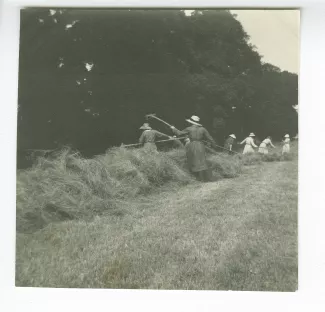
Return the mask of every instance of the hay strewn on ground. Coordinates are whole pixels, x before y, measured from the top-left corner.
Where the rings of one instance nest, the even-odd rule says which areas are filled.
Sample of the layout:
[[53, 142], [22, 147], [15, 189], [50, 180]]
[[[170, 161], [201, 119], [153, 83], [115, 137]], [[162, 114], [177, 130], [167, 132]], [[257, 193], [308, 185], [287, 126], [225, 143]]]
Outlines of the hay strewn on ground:
[[260, 154], [258, 153], [242, 155], [244, 154], [236, 154], [233, 158], [238, 160], [241, 164], [245, 166], [261, 164], [263, 162], [272, 162], [287, 161], [291, 161], [295, 158], [294, 157], [293, 153], [289, 154], [281, 155], [283, 154], [279, 151], [270, 151], [269, 154]]
[[[17, 179], [17, 232], [32, 232], [42, 228], [53, 222], [78, 219], [83, 220], [89, 220], [98, 215], [106, 214], [119, 216], [128, 212], [119, 205], [120, 201], [131, 200], [137, 196], [148, 194], [156, 191], [165, 185], [171, 184], [175, 187], [195, 182], [187, 168], [185, 149], [176, 149], [166, 152], [160, 152], [156, 154], [149, 153], [142, 149], [136, 149], [114, 148], [107, 151], [107, 153], [90, 159], [86, 159], [68, 149], [63, 150], [50, 157], [40, 157], [31, 169], [18, 172]], [[209, 154], [208, 159], [215, 180], [222, 178], [233, 178], [239, 176], [243, 165], [251, 165], [258, 164], [264, 161], [271, 161], [290, 160], [292, 156], [283, 157], [278, 153], [272, 153], [262, 156], [258, 154], [229, 156], [225, 152], [215, 154]]]
[[[297, 284], [297, 159], [291, 162], [262, 163], [244, 167], [238, 178], [204, 184], [192, 181], [181, 188], [182, 183], [188, 183], [186, 179], [182, 182], [167, 182], [159, 187], [144, 188], [147, 192], [145, 197], [141, 192], [132, 197], [125, 191], [112, 190], [107, 197], [116, 206], [106, 208], [109, 214], [93, 217], [90, 222], [84, 217], [95, 213], [104, 207], [89, 202], [88, 211], [85, 206], [78, 216], [76, 207], [63, 207], [79, 197], [60, 186], [63, 181], [62, 173], [68, 173], [83, 185], [87, 175], [94, 174], [97, 165], [91, 165], [92, 171], [87, 171], [90, 160], [79, 159], [77, 155], [71, 156], [75, 161], [66, 161], [70, 156], [65, 155], [64, 161], [53, 164], [39, 168], [40, 164], [30, 171], [43, 169], [48, 174], [30, 186], [32, 204], [42, 204], [54, 200], [49, 192], [50, 184], [43, 180], [51, 174], [52, 189], [59, 189], [62, 199], [57, 198], [57, 205], [79, 219], [62, 222], [54, 222], [53, 215], [48, 215], [47, 226], [30, 234], [17, 233], [16, 270], [16, 286], [53, 287], [181, 289], [296, 291]], [[111, 155], [98, 156], [101, 160], [113, 157], [131, 157], [131, 164], [137, 161], [138, 150], [116, 151]], [[182, 151], [172, 151], [158, 156], [179, 161], [178, 169], [183, 164], [184, 155]], [[213, 156], [215, 167], [218, 161], [239, 157], [223, 155]], [[92, 185], [83, 188], [93, 192], [99, 175], [91, 179]], [[63, 164], [61, 174], [55, 174], [45, 167], [58, 172], [58, 164]], [[73, 167], [77, 160], [86, 166]], [[164, 181], [155, 178], [156, 186]], [[221, 163], [222, 168], [226, 171], [227, 165]], [[124, 201], [124, 196], [129, 196], [129, 201]], [[42, 193], [37, 187], [43, 186]], [[119, 194], [115, 199], [111, 194]], [[123, 185], [128, 186], [126, 178]], [[69, 202], [64, 196], [72, 198]], [[25, 188], [26, 181], [20, 186]], [[78, 171], [81, 177], [75, 177]], [[20, 205], [24, 203], [20, 197]]]
[[[84, 159], [77, 153], [73, 153], [70, 149], [63, 150], [49, 158], [40, 157], [33, 168], [19, 172], [17, 178], [17, 231], [22, 232], [32, 232], [41, 228], [52, 222], [77, 219], [88, 220], [96, 215], [105, 214], [120, 215], [126, 213], [120, 209], [119, 201], [126, 200], [155, 191], [160, 187], [169, 183], [179, 186], [194, 182], [186, 167], [186, 158], [184, 150], [174, 150], [167, 153], [163, 152], [156, 154], [151, 154], [142, 149], [132, 149], [117, 148], [109, 150], [106, 154], [90, 159]], [[209, 158], [215, 177], [236, 177], [240, 171], [240, 163], [232, 160], [223, 155], [216, 155]]]

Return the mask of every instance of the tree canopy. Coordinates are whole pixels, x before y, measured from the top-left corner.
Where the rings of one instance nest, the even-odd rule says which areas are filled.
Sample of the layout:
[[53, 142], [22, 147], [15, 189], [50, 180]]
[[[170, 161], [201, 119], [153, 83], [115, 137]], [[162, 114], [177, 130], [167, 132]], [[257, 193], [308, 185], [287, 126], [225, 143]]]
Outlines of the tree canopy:
[[[68, 144], [89, 155], [102, 152], [110, 146], [136, 142], [140, 134], [138, 130], [144, 120], [144, 114], [155, 113], [180, 128], [186, 126], [185, 119], [195, 114], [201, 117], [202, 122], [219, 143], [230, 133], [235, 133], [240, 138], [253, 131], [260, 137], [271, 135], [278, 139], [286, 133], [296, 135], [298, 127], [297, 113], [293, 107], [298, 103], [298, 76], [282, 70], [270, 64], [263, 63], [259, 54], [249, 42], [249, 37], [238, 20], [227, 10], [206, 10], [196, 11], [190, 16], [186, 16], [182, 10], [116, 10], [46, 9], [22, 9], [21, 15], [18, 128], [18, 149], [49, 149]], [[158, 123], [153, 123], [154, 127], [165, 132], [169, 131]]]

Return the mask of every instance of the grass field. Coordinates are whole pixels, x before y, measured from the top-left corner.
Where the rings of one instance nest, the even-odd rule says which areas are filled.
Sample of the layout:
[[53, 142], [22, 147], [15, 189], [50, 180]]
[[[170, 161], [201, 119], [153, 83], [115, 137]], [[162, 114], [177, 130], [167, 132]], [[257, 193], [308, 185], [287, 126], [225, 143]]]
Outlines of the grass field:
[[[112, 288], [179, 289], [277, 291], [295, 291], [297, 287], [298, 270], [297, 257], [297, 220], [298, 164], [296, 153], [292, 161], [278, 162], [268, 162], [252, 161], [251, 165], [243, 167], [238, 175], [239, 168], [216, 161], [215, 166], [224, 178], [232, 171], [232, 179], [221, 179], [215, 182], [201, 184], [192, 180], [185, 174], [182, 179], [182, 183], [172, 181], [159, 187], [159, 191], [140, 193], [132, 198], [122, 197], [117, 201], [120, 213], [103, 214], [92, 219], [80, 217], [75, 219], [58, 222], [47, 222], [42, 228], [24, 233], [17, 233], [16, 262], [16, 286]], [[45, 202], [44, 195], [41, 202], [33, 201], [28, 204], [39, 204]], [[85, 211], [91, 208], [84, 206]]]

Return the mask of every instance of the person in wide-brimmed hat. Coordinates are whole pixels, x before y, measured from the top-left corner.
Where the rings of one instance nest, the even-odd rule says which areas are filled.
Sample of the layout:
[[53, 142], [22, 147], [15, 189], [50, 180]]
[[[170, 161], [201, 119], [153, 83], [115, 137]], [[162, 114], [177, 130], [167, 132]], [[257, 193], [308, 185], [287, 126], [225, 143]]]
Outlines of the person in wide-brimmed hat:
[[152, 130], [152, 129], [149, 124], [150, 123], [145, 123], [138, 129], [143, 130]]
[[289, 134], [287, 134], [284, 136], [284, 140], [282, 141], [283, 143], [282, 154], [286, 154], [290, 153], [290, 138]]
[[258, 152], [261, 154], [268, 154], [268, 146], [269, 144], [272, 148], [276, 148], [275, 147], [272, 143], [272, 139], [269, 135], [267, 138], [263, 140], [261, 144], [260, 143]]
[[230, 154], [232, 151], [232, 147], [236, 139], [236, 136], [234, 134], [230, 134], [226, 140], [224, 146], [225, 150], [227, 150]]
[[193, 116], [189, 119], [186, 119], [186, 121], [194, 125], [201, 126], [203, 126], [199, 123], [200, 119], [198, 116]]
[[143, 130], [143, 132], [141, 136], [140, 135], [139, 143], [143, 144], [145, 149], [149, 151], [157, 151], [157, 147], [156, 146], [155, 141], [157, 137], [168, 138], [170, 138], [170, 136], [164, 134], [158, 131], [152, 129], [148, 123], [144, 123], [140, 128], [140, 130]]
[[243, 154], [247, 154], [254, 153], [254, 147], [257, 148], [257, 146], [254, 142], [255, 133], [249, 133], [251, 134], [240, 143], [241, 145], [245, 143], [245, 148], [244, 146]]
[[195, 174], [198, 179], [202, 181], [206, 181], [210, 180], [210, 173], [208, 163], [207, 163], [205, 146], [202, 140], [206, 140], [213, 144], [215, 144], [214, 140], [209, 133], [200, 123], [200, 118], [197, 116], [193, 116], [185, 120], [192, 125], [188, 127], [181, 131], [177, 129], [173, 126], [171, 128], [174, 133], [178, 135], [187, 135], [190, 141], [186, 146], [186, 152], [188, 164], [190, 171]]

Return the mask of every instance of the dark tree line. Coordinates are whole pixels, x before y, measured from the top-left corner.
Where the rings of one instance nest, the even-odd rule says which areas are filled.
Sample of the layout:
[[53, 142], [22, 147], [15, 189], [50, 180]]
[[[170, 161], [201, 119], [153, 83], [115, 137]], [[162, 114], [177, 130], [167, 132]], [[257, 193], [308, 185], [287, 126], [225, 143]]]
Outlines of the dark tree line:
[[[186, 124], [184, 119], [194, 114], [199, 115], [203, 123], [220, 144], [230, 132], [241, 138], [254, 130], [261, 138], [270, 134], [279, 140], [284, 133], [297, 134], [298, 118], [292, 106], [298, 103], [298, 75], [281, 70], [270, 64], [263, 64], [260, 56], [253, 46], [248, 43], [249, 38], [236, 18], [227, 10], [209, 10], [197, 11], [191, 16], [186, 16], [182, 10], [99, 10], [27, 9], [21, 11], [18, 132], [18, 150], [31, 149], [52, 149], [68, 144], [88, 155], [102, 152], [110, 146], [137, 142], [140, 133], [138, 129], [144, 121], [144, 114], [155, 113], [181, 129]], [[163, 125], [153, 122], [153, 126], [163, 132], [169, 132]]]

